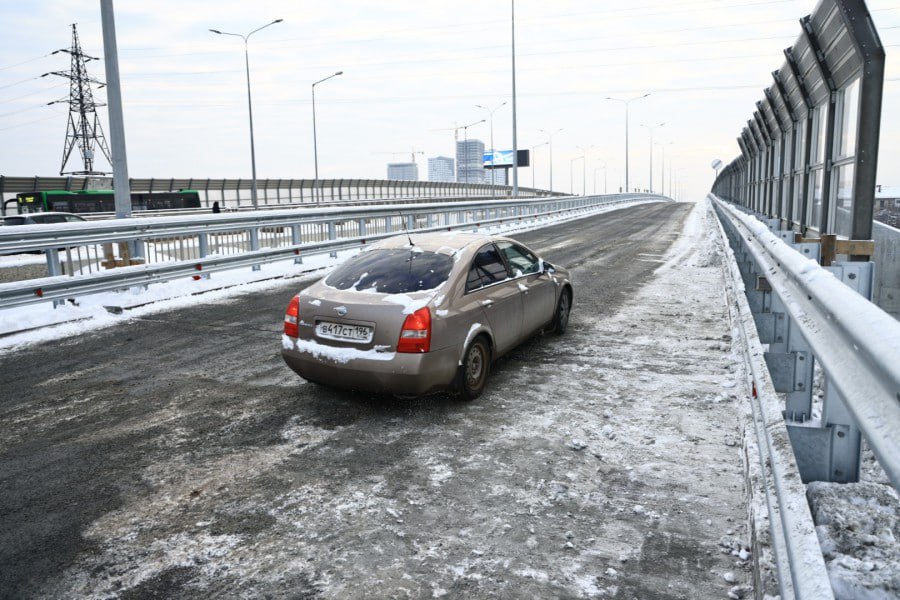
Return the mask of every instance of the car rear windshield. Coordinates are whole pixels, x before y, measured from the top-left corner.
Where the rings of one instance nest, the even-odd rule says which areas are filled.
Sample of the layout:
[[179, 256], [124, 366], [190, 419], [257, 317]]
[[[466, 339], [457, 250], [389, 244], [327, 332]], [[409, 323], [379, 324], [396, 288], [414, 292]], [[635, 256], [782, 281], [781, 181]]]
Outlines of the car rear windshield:
[[325, 283], [330, 286], [342, 290], [355, 289], [361, 291], [372, 291], [389, 294], [397, 294], [434, 289], [447, 280], [454, 263], [453, 259], [447, 255], [424, 251], [416, 248], [394, 249], [371, 250], [349, 260], [335, 270], [326, 278]]

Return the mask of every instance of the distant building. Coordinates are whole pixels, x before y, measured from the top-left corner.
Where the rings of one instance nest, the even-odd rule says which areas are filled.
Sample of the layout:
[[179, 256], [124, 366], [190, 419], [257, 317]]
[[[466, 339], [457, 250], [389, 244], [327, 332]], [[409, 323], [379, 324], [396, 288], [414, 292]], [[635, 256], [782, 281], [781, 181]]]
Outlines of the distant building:
[[873, 216], [875, 220], [879, 221], [894, 227], [900, 226], [900, 186], [888, 186], [876, 185]]
[[476, 139], [470, 139], [466, 141], [457, 141], [456, 146], [457, 176], [457, 182], [464, 183], [476, 183], [481, 184], [485, 182], [485, 171], [483, 167], [484, 143]]
[[454, 161], [451, 157], [438, 156], [428, 159], [428, 180], [435, 182], [455, 182], [454, 169]]
[[387, 180], [418, 181], [418, 165], [414, 162], [405, 162], [403, 163], [389, 163], [387, 166]]
[[[507, 177], [509, 173], [509, 169], [503, 168], [499, 168], [495, 169], [485, 169], [485, 183], [501, 186], [502, 185], [508, 185]], [[492, 179], [492, 171], [493, 173], [493, 182]]]

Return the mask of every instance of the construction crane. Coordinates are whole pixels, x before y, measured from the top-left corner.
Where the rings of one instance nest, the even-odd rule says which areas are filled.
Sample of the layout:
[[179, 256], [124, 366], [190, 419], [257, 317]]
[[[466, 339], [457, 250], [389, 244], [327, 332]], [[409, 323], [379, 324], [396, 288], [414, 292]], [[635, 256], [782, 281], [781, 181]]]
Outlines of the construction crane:
[[454, 131], [454, 142], [458, 142], [459, 134], [460, 129], [465, 131], [463, 132], [467, 132], [467, 129], [481, 123], [485, 123], [486, 119], [482, 119], [463, 126], [455, 126], [447, 128], [433, 129], [432, 131]]
[[409, 153], [411, 157], [410, 162], [415, 164], [416, 160], [415, 155], [424, 155], [424, 151], [420, 151], [413, 149], [410, 151], [398, 152], [378, 152], [374, 154], [378, 154], [399, 155]]

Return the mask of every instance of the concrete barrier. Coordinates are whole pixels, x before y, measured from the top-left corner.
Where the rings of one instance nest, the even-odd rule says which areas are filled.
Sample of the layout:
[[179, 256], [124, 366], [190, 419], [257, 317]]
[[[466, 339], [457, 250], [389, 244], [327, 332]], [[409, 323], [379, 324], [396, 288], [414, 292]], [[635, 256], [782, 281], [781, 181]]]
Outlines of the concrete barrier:
[[876, 271], [874, 281], [873, 302], [896, 319], [900, 320], [900, 229], [895, 228], [876, 221], [873, 227], [873, 238], [875, 242], [875, 254], [872, 258], [876, 265]]

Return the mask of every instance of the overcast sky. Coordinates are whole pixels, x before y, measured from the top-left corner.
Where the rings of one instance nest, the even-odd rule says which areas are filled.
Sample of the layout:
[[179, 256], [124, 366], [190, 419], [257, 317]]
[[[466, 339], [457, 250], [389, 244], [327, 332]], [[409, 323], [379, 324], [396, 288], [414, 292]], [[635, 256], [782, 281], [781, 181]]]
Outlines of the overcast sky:
[[[319, 172], [321, 178], [386, 178], [386, 162], [407, 160], [415, 149], [422, 179], [427, 178], [426, 157], [453, 154], [454, 128], [488, 117], [476, 104], [492, 107], [509, 102], [493, 114], [495, 147], [512, 148], [510, 2], [393, 0], [389, 2], [264, 0], [245, 2], [214, 0], [115, 0], [129, 170], [131, 177], [250, 177], [250, 160], [243, 43], [239, 38], [214, 35], [209, 28], [244, 34], [279, 17], [285, 20], [253, 35], [249, 43], [258, 177], [310, 179], [313, 175], [311, 83], [342, 69], [345, 73], [316, 87]], [[519, 0], [516, 4], [518, 148], [530, 148], [548, 140], [546, 133], [563, 129], [553, 139], [553, 188], [569, 192], [573, 165], [575, 192], [582, 192], [582, 149], [588, 148], [585, 175], [587, 192], [603, 193], [605, 162], [609, 193], [624, 184], [624, 105], [603, 98], [650, 96], [630, 103], [631, 186], [650, 186], [650, 125], [666, 124], [654, 128], [653, 184], [659, 191], [663, 151], [685, 198], [700, 198], [711, 187], [713, 158], [728, 162], [740, 153], [735, 140], [783, 61], [782, 50], [796, 42], [800, 18], [815, 9], [814, 0], [636, 0], [627, 3], [590, 0]], [[71, 45], [71, 23], [76, 23], [86, 53], [103, 58], [99, 1], [1, 0], [0, 19], [5, 24], [0, 57], [0, 175], [56, 175], [59, 171], [67, 119], [67, 105], [46, 103], [68, 96], [68, 80], [42, 73], [69, 69], [68, 55], [49, 53]], [[878, 183], [900, 186], [900, 64], [892, 58], [900, 46], [900, 0], [870, 0], [868, 4], [888, 56], [883, 109]], [[535, 169], [520, 169], [520, 186], [549, 187], [549, 147], [544, 143], [534, 154]], [[468, 136], [489, 142], [490, 130], [487, 122], [468, 129]], [[87, 63], [90, 75], [105, 81], [103, 60]], [[81, 169], [76, 155], [66, 170]], [[106, 111], [100, 108], [107, 135]]]

